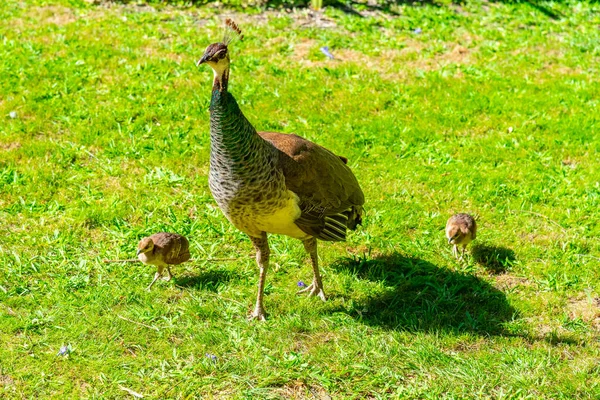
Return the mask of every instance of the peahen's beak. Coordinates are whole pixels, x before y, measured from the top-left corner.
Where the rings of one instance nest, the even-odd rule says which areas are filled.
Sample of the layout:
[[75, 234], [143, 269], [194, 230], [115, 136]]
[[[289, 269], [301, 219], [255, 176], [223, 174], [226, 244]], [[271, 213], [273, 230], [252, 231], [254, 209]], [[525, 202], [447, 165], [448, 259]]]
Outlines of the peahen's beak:
[[209, 55], [205, 53], [202, 57], [202, 58], [197, 61], [196, 66], [198, 66], [206, 62], [210, 59], [210, 57]]

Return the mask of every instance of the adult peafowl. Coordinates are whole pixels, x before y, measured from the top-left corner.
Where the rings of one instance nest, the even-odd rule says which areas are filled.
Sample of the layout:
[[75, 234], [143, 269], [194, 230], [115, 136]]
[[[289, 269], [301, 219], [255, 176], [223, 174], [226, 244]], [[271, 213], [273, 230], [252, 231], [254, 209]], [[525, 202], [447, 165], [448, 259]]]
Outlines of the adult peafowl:
[[210, 44], [197, 64], [207, 64], [215, 71], [210, 108], [210, 159], [209, 186], [213, 196], [224, 214], [233, 225], [250, 237], [256, 252], [256, 258], [260, 273], [256, 304], [249, 318], [264, 320], [266, 315], [263, 305], [263, 294], [270, 252], [266, 233], [286, 235], [301, 240], [311, 259], [314, 275], [312, 283], [301, 291], [326, 300], [318, 265], [317, 239], [328, 241], [345, 241], [347, 229], [354, 230], [362, 220], [364, 195], [355, 176], [346, 164], [347, 160], [318, 145], [296, 135], [270, 132], [257, 132], [241, 111], [234, 97], [228, 90], [230, 67], [229, 45], [235, 36], [243, 37], [237, 25], [230, 19], [226, 20], [227, 30], [223, 42]]

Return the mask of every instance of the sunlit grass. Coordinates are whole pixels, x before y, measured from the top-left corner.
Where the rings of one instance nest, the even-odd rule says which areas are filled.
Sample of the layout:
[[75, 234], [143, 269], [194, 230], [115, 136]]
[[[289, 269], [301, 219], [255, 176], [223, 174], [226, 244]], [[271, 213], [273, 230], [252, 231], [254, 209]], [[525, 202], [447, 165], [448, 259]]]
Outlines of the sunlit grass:
[[[254, 300], [257, 277], [250, 242], [226, 221], [208, 191], [208, 113], [212, 72], [194, 65], [206, 46], [223, 35], [219, 8], [92, 4], [79, 0], [8, 2], [0, 6], [0, 196], [0, 393], [9, 398], [118, 398], [130, 396], [123, 387], [152, 398], [327, 398], [598, 398], [600, 242], [599, 83], [600, 39], [598, 4], [583, 2], [536, 2], [563, 16], [556, 20], [529, 4], [474, 2], [457, 6], [397, 6], [397, 16], [356, 5], [366, 19], [330, 7], [313, 19], [306, 11], [235, 14], [247, 38], [234, 44], [230, 89], [256, 129], [298, 133], [348, 158], [367, 196], [365, 224], [343, 244], [319, 244], [327, 303], [295, 296], [298, 280], [309, 281], [312, 272], [299, 241], [272, 236], [272, 268], [267, 278], [265, 305], [270, 318], [264, 325], [245, 320]], [[177, 279], [144, 291], [155, 271], [140, 264], [106, 264], [101, 260], [133, 258], [138, 239], [163, 229], [188, 236], [195, 261], [173, 269]], [[480, 232], [466, 263], [455, 262], [443, 236], [445, 221], [454, 211], [476, 214]], [[319, 49], [326, 45], [335, 58], [330, 61]], [[69, 356], [56, 356], [64, 345], [71, 345]], [[236, 258], [230, 262], [210, 262], [210, 258]]]

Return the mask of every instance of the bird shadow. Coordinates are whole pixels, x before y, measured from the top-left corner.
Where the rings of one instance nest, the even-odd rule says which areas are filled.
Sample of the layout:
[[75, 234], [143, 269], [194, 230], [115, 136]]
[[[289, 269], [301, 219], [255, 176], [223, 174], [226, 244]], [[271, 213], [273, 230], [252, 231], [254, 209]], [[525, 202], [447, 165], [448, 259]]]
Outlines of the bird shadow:
[[496, 274], [500, 274], [506, 272], [515, 263], [516, 259], [515, 252], [511, 249], [499, 246], [496, 246], [485, 243], [478, 243], [472, 246], [471, 252], [473, 260], [490, 272]]
[[234, 271], [224, 270], [210, 270], [197, 275], [186, 275], [175, 277], [175, 282], [178, 287], [208, 290], [214, 292], [218, 292], [220, 287], [230, 282], [230, 281], [239, 279], [240, 275]]
[[382, 284], [385, 289], [377, 294], [357, 301], [353, 310], [346, 311], [368, 324], [379, 326], [389, 329], [399, 329], [413, 331], [435, 331], [442, 330], [467, 331], [490, 335], [500, 335], [505, 333], [504, 323], [518, 316], [518, 311], [509, 304], [504, 293], [478, 277], [464, 273], [438, 267], [427, 261], [417, 258], [393, 253], [369, 259], [364, 258], [342, 259], [333, 265], [336, 270], [350, 274], [359, 278]]
[[581, 344], [579, 339], [554, 333], [549, 336], [512, 331], [507, 327], [507, 323], [519, 318], [520, 312], [510, 305], [504, 293], [487, 282], [473, 275], [436, 266], [428, 261], [394, 252], [369, 259], [363, 258], [344, 258], [331, 266], [339, 272], [350, 274], [358, 278], [381, 284], [386, 290], [375, 295], [352, 301], [352, 309], [341, 307], [337, 308], [332, 312], [344, 312], [366, 324], [392, 330], [435, 332], [469, 332], [475, 334], [489, 336], [518, 337], [531, 342], [544, 341], [552, 345], [563, 344]]

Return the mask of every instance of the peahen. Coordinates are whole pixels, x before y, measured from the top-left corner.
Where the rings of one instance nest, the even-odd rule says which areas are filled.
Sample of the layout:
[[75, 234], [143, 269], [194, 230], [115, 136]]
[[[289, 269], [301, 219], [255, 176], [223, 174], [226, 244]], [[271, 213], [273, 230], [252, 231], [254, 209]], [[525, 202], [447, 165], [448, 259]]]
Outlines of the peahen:
[[296, 135], [270, 132], [258, 132], [245, 117], [232, 94], [228, 92], [230, 65], [228, 46], [234, 33], [242, 38], [241, 31], [229, 18], [226, 22], [228, 29], [223, 42], [210, 44], [197, 64], [207, 64], [215, 71], [210, 108], [210, 158], [209, 187], [218, 205], [231, 223], [250, 237], [256, 252], [256, 258], [260, 273], [256, 305], [249, 318], [264, 320], [263, 293], [270, 252], [266, 233], [286, 235], [301, 240], [311, 259], [314, 275], [312, 283], [300, 292], [326, 299], [318, 266], [317, 239], [328, 241], [345, 241], [347, 229], [354, 230], [362, 220], [364, 195], [355, 176], [346, 164], [347, 160], [318, 145]]

